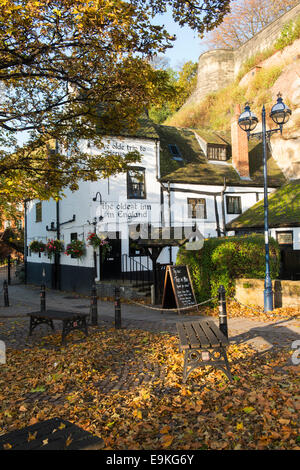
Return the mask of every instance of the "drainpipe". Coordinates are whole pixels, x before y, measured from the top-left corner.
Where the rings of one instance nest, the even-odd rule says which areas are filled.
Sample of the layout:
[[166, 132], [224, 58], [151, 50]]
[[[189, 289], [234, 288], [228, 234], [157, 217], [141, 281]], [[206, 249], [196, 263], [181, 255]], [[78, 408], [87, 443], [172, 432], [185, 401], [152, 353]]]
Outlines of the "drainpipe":
[[[170, 237], [171, 235], [171, 227], [172, 223], [171, 218], [171, 196], [170, 185], [170, 181], [168, 181], [168, 201], [169, 217], [169, 221]], [[173, 247], [169, 246], [169, 263], [172, 264], [172, 248]]]
[[224, 194], [226, 190], [226, 180], [224, 177], [224, 184], [223, 188], [221, 192], [221, 198], [222, 216], [222, 231], [224, 236], [226, 236], [227, 235], [226, 228], [225, 208], [225, 198]]
[[[55, 286], [56, 289], [61, 290], [61, 286], [60, 269], [60, 253], [59, 253], [55, 255], [55, 269], [56, 273]], [[56, 219], [57, 235], [57, 239], [60, 240], [60, 210], [59, 199], [56, 203]]]
[[29, 200], [25, 199], [24, 202], [24, 280], [25, 286], [27, 283], [27, 249], [28, 251], [27, 244], [27, 201]]

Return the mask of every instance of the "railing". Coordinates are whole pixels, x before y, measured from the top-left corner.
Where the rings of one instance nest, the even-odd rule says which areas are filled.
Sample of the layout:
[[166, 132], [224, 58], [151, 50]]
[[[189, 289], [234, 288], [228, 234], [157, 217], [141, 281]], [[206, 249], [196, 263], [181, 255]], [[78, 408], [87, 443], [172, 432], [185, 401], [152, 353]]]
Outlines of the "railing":
[[152, 269], [149, 265], [149, 259], [150, 258], [146, 257], [146, 267], [141, 261], [141, 255], [139, 261], [131, 257], [126, 254], [122, 254], [122, 279], [123, 283], [126, 280], [130, 282], [134, 286], [139, 287], [137, 286], [144, 287], [151, 284], [152, 278]]

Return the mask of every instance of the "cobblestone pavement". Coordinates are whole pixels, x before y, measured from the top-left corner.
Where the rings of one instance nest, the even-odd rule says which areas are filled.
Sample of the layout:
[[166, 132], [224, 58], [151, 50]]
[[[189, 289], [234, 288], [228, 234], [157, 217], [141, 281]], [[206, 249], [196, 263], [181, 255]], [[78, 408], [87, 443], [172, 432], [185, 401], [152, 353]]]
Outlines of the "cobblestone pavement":
[[[29, 318], [25, 315], [31, 311], [39, 311], [39, 289], [31, 286], [11, 286], [10, 291], [10, 307], [0, 307], [0, 340], [5, 341], [6, 347], [21, 350], [36, 346], [53, 348], [53, 344], [47, 344], [47, 336], [52, 333], [51, 327], [44, 325], [39, 325], [33, 332], [32, 336], [28, 337], [29, 329]], [[293, 341], [300, 340], [300, 319], [273, 319], [268, 322], [264, 322], [247, 318], [231, 318], [229, 313], [228, 323], [230, 343], [238, 344], [247, 343], [259, 352], [280, 347], [291, 347]], [[131, 390], [143, 383], [149, 383], [159, 379], [162, 384], [165, 371], [163, 366], [145, 363], [142, 358], [137, 359], [130, 350], [125, 357], [120, 358], [116, 350], [116, 358], [112, 372], [109, 378], [103, 382], [94, 384], [103, 394], [121, 390]], [[176, 321], [185, 321], [204, 318], [200, 316], [179, 315], [172, 313], [161, 313], [155, 310], [149, 310], [143, 306], [122, 304], [122, 328], [131, 329], [140, 329], [162, 334], [176, 334]], [[89, 312], [90, 300], [73, 294], [50, 291], [47, 295], [47, 308], [55, 308], [61, 310]], [[114, 328], [114, 306], [112, 302], [102, 302], [98, 301], [98, 328]], [[25, 399], [29, 401], [46, 400], [54, 402], [64, 400], [61, 396], [49, 396], [42, 391], [29, 394]], [[55, 332], [61, 332], [62, 322], [54, 320]], [[83, 334], [78, 336], [78, 341], [86, 341]], [[94, 328], [89, 327], [91, 335]], [[218, 324], [218, 318], [212, 319]]]

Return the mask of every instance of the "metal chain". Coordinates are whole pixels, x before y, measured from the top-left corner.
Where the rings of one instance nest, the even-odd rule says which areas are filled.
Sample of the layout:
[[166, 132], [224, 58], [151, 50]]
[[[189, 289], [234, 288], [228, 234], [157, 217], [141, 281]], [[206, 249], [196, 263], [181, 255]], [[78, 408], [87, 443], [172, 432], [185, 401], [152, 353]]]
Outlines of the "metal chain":
[[142, 307], [152, 310], [161, 311], [165, 311], [169, 312], [174, 311], [178, 312], [180, 310], [190, 310], [197, 307], [208, 303], [218, 298], [218, 296], [211, 298], [203, 302], [186, 307], [179, 308], [175, 308], [167, 309], [161, 307], [159, 308], [155, 307], [151, 307], [145, 304], [142, 304], [134, 301], [130, 299], [127, 299], [129, 302]]
[[262, 312], [253, 307], [246, 305], [242, 303], [235, 298], [233, 298], [234, 301], [242, 306], [246, 308], [248, 308], [256, 312], [261, 314]]

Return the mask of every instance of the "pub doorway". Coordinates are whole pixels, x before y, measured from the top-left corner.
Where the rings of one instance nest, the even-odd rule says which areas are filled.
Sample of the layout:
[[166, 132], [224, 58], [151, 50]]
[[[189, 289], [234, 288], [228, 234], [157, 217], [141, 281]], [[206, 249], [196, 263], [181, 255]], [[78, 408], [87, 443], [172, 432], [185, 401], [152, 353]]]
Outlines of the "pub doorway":
[[121, 241], [120, 232], [114, 232], [112, 239], [108, 236], [106, 240], [108, 243], [104, 249], [100, 246], [100, 254], [99, 258], [100, 266], [100, 280], [115, 280], [121, 278], [121, 268], [122, 246]]

